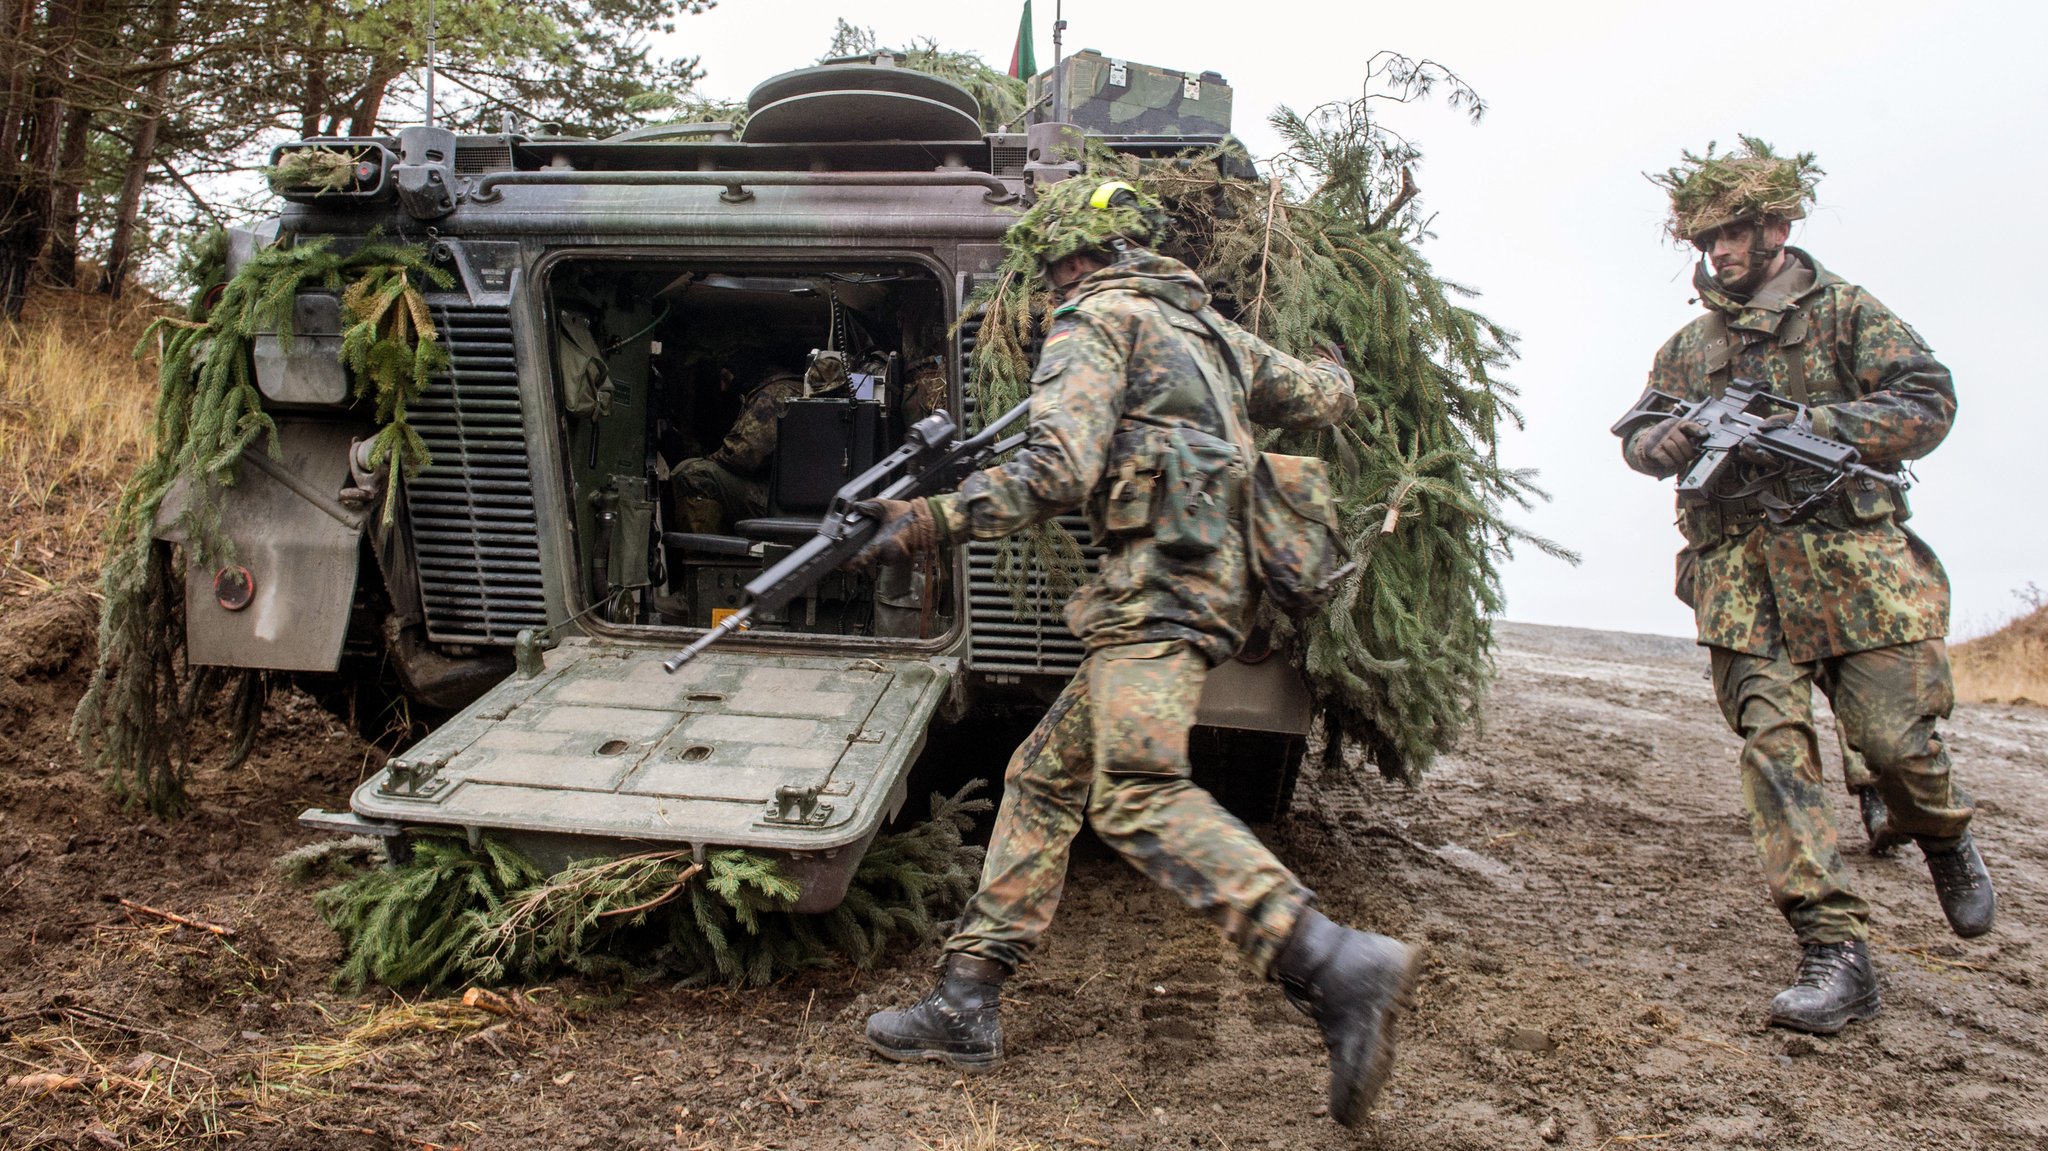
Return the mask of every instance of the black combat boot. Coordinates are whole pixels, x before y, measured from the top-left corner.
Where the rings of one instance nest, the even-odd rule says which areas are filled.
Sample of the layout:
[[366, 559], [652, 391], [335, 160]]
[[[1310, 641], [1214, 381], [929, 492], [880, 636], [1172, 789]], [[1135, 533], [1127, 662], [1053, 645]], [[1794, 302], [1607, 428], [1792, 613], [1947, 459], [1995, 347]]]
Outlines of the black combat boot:
[[1816, 1034], [1836, 1034], [1852, 1021], [1874, 1017], [1880, 1010], [1881, 1000], [1864, 941], [1805, 944], [1795, 984], [1773, 998], [1769, 1023]]
[[1893, 829], [1887, 806], [1875, 785], [1867, 785], [1855, 789], [1859, 805], [1862, 824], [1866, 830], [1868, 850], [1872, 855], [1887, 855], [1910, 840], [1908, 836]]
[[1990, 931], [1995, 921], [1996, 900], [1991, 880], [1970, 834], [1966, 832], [1950, 842], [1923, 838], [1919, 840], [1942, 908], [1955, 934], [1964, 938], [1972, 938]]
[[1390, 1072], [1395, 1044], [1394, 1027], [1396, 1012], [1407, 1005], [1420, 965], [1420, 951], [1393, 939], [1340, 926], [1313, 909], [1304, 910], [1273, 971], [1290, 999], [1317, 1023], [1330, 1054], [1332, 1076], [1328, 1095], [1331, 1116], [1349, 1128], [1362, 1122]]
[[868, 1019], [865, 1035], [873, 1048], [887, 1058], [898, 1061], [933, 1060], [972, 1072], [987, 1071], [1002, 1062], [1003, 1048], [999, 1009], [1000, 986], [1010, 973], [1001, 963], [955, 952], [946, 958], [942, 979], [930, 993], [907, 1009], [879, 1011]]

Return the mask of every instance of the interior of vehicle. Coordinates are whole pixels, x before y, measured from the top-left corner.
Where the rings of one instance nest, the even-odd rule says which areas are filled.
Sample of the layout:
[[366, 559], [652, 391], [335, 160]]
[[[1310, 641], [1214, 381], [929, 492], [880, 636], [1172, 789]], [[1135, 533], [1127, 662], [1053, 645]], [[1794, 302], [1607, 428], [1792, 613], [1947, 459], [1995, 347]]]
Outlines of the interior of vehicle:
[[[742, 604], [744, 584], [809, 537], [839, 487], [901, 444], [907, 426], [938, 408], [954, 409], [947, 385], [948, 322], [941, 282], [920, 265], [868, 263], [819, 265], [582, 260], [557, 264], [548, 277], [548, 320], [561, 403], [578, 560], [586, 597], [613, 625], [708, 628]], [[905, 638], [940, 636], [950, 627], [950, 604], [937, 590], [943, 564], [834, 576], [781, 612], [755, 616], [752, 629]]]

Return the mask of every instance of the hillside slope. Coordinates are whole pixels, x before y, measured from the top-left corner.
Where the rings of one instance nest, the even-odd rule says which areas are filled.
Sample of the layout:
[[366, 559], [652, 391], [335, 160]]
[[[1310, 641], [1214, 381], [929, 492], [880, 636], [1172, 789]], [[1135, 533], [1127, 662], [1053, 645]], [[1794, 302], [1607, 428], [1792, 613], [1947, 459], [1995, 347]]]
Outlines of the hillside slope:
[[[11, 1081], [0, 1089], [0, 1144], [20, 1147], [221, 1145], [264, 1148], [553, 1147], [1016, 1148], [1344, 1148], [1361, 1144], [1319, 1114], [1324, 1072], [1316, 1034], [1271, 988], [1245, 979], [1209, 927], [1095, 845], [1083, 843], [1052, 936], [1005, 993], [1010, 1063], [985, 1078], [876, 1062], [858, 1037], [867, 1012], [923, 993], [932, 955], [899, 955], [874, 976], [823, 970], [752, 993], [558, 983], [488, 1009], [330, 990], [339, 949], [311, 910], [311, 889], [281, 880], [271, 860], [311, 837], [290, 822], [302, 807], [343, 805], [367, 751], [300, 695], [279, 693], [249, 767], [199, 777], [194, 816], [177, 824], [138, 822], [110, 809], [62, 733], [89, 656], [90, 602], [49, 595], [0, 620], [0, 1037]], [[1381, 783], [1374, 774], [1304, 780], [1289, 820], [1265, 832], [1338, 917], [1428, 944], [1431, 958], [1398, 1068], [1364, 1145], [1399, 1149], [1836, 1147], [1848, 1150], [2039, 1147], [2048, 1138], [2047, 953], [2041, 946], [2048, 873], [2048, 710], [1966, 705], [1944, 733], [1980, 806], [1979, 837], [2001, 892], [1999, 930], [1966, 944], [1947, 933], [1916, 853], [1870, 858], [1854, 829], [1843, 834], [1849, 865], [1874, 908], [1885, 1014], [1832, 1040], [1764, 1029], [1766, 1001], [1791, 975], [1797, 952], [1762, 890], [1735, 793], [1733, 740], [1714, 711], [1700, 651], [1682, 640], [1506, 625], [1487, 733], [1471, 739], [1416, 791]], [[994, 738], [970, 771], [995, 774], [1010, 748]], [[235, 932], [231, 938], [122, 905], [121, 899]]]

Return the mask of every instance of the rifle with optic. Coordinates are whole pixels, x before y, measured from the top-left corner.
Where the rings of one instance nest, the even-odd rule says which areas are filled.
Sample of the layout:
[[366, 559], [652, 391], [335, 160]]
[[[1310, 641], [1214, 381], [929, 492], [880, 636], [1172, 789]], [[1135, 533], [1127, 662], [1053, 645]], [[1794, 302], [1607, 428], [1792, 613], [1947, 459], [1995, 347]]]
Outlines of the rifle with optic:
[[[1863, 465], [1857, 448], [1812, 432], [1807, 406], [1769, 392], [1763, 383], [1737, 377], [1721, 395], [1690, 402], [1650, 387], [1610, 430], [1626, 442], [1639, 431], [1673, 417], [1697, 427], [1698, 457], [1678, 476], [1677, 491], [1681, 503], [1738, 503], [1755, 501], [1774, 525], [1801, 523], [1830, 502], [1843, 483], [1855, 478], [1903, 491], [1910, 485], [1904, 476]], [[1771, 418], [1789, 412], [1794, 417], [1788, 422]]]

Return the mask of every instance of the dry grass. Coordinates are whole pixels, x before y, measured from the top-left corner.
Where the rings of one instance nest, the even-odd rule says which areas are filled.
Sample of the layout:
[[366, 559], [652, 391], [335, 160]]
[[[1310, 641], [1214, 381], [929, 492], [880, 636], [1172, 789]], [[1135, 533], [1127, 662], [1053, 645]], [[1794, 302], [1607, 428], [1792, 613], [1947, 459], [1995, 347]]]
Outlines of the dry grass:
[[963, 1082], [956, 1082], [962, 1088], [968, 1123], [968, 1128], [941, 1135], [937, 1143], [915, 1136], [919, 1151], [1039, 1151], [1039, 1143], [1021, 1143], [998, 1133], [998, 1107], [992, 1100], [984, 1112], [978, 1108], [972, 1095]]
[[41, 292], [32, 296], [20, 323], [0, 322], [0, 596], [10, 599], [34, 594], [97, 568], [102, 536], [123, 485], [149, 448], [156, 383], [153, 364], [131, 355], [152, 316], [152, 309], [79, 292]]
[[263, 1078], [267, 1085], [300, 1084], [356, 1067], [381, 1052], [395, 1046], [403, 1052], [416, 1054], [420, 1049], [414, 1041], [420, 1037], [461, 1035], [484, 1030], [499, 1021], [491, 1011], [468, 1004], [459, 998], [447, 998], [371, 1008], [340, 1037], [298, 1044], [266, 1060]]
[[[140, 1021], [82, 1006], [50, 1007], [2, 1019], [10, 1033], [0, 1047], [0, 1136], [9, 1147], [114, 1146], [133, 1148], [187, 1148], [234, 1140], [257, 1127], [292, 1129], [318, 1126], [316, 1117], [334, 1111], [333, 1100], [347, 1094], [411, 1096], [425, 1093], [418, 1086], [374, 1078], [387, 1073], [405, 1078], [464, 1040], [491, 1039], [498, 1050], [562, 1028], [558, 1020], [525, 997], [493, 996], [481, 1003], [455, 998], [373, 1006], [333, 1021], [344, 1033], [283, 1048], [214, 1051]], [[379, 1135], [376, 1130], [351, 1124], [349, 1133]], [[343, 1072], [374, 1076], [354, 1080]]]
[[1954, 646], [1952, 660], [1958, 698], [1969, 702], [1990, 702], [2048, 704], [2048, 605], [2042, 605], [1987, 636]]

